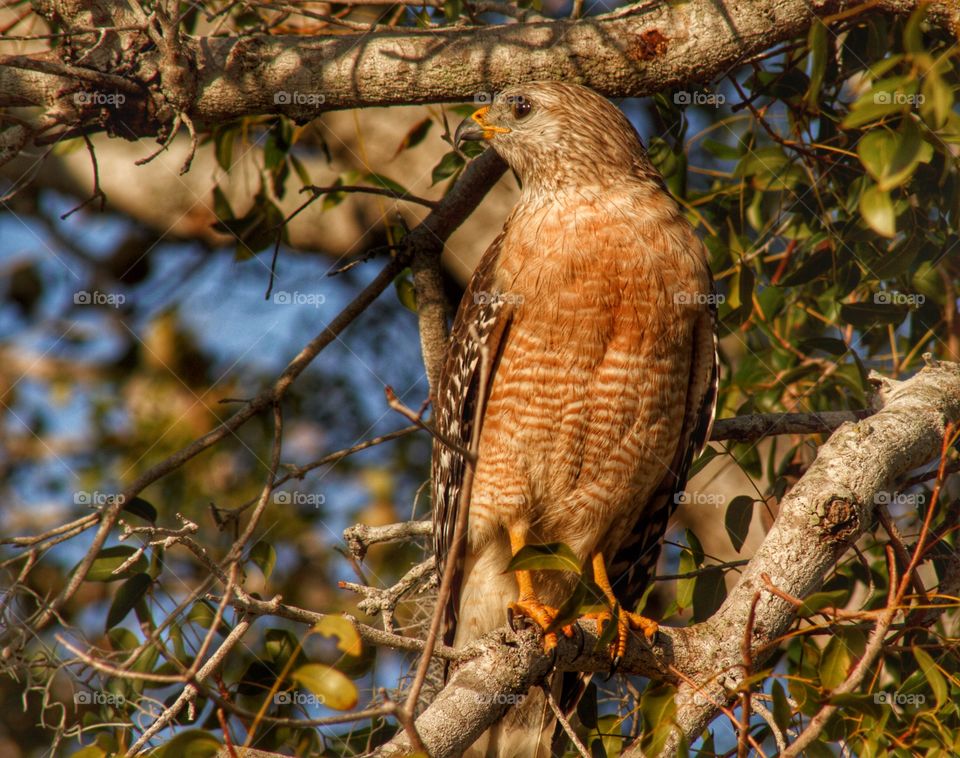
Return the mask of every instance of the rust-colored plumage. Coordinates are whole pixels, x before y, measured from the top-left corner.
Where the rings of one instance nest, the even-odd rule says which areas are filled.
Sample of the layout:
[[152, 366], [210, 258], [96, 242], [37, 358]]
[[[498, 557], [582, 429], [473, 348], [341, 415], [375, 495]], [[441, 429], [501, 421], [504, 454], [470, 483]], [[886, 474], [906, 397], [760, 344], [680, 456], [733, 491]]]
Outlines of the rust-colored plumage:
[[[441, 435], [467, 448], [475, 417], [480, 419], [479, 453], [469, 509], [468, 543], [447, 617], [446, 642], [460, 646], [505, 623], [508, 605], [545, 625], [571, 589], [571, 576], [561, 572], [503, 573], [512, 552], [529, 543], [565, 542], [629, 611], [648, 586], [678, 488], [683, 488], [689, 463], [706, 441], [714, 409], [717, 373], [711, 281], [705, 250], [647, 158], [635, 132], [621, 112], [593, 91], [574, 85], [544, 82], [510, 88], [458, 130], [459, 138], [489, 140], [522, 182], [522, 197], [479, 264], [456, 315], [450, 352], [437, 391], [436, 425]], [[473, 747], [472, 755], [548, 756], [553, 721], [538, 692], [534, 693]], [[456, 451], [438, 442], [433, 453], [435, 548], [442, 566], [449, 550], [466, 464]], [[652, 635], [656, 624], [624, 612], [619, 618], [619, 650], [633, 629]], [[488, 383], [481, 393], [481, 355], [486, 355]], [[487, 398], [478, 413], [478, 396]]]

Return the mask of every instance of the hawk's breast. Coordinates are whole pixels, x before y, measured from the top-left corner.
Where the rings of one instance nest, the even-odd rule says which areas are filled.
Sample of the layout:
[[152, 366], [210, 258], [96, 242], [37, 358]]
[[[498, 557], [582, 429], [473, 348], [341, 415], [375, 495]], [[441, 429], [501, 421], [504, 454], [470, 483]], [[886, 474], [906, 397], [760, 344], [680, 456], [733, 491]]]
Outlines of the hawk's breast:
[[674, 456], [683, 422], [690, 367], [692, 331], [697, 312], [689, 307], [689, 290], [709, 291], [707, 277], [697, 270], [697, 257], [683, 250], [689, 239], [670, 207], [637, 210], [630, 201], [608, 208], [609, 201], [569, 213], [553, 204], [533, 212], [530, 218], [515, 217], [504, 238], [494, 296], [506, 298], [512, 309], [512, 320], [490, 391], [480, 440], [479, 457], [470, 510], [471, 542], [479, 546], [502, 528], [523, 520], [531, 527], [531, 541], [548, 542], [562, 539], [584, 558], [597, 547], [613, 550], [638, 517], [637, 506], [654, 490]]

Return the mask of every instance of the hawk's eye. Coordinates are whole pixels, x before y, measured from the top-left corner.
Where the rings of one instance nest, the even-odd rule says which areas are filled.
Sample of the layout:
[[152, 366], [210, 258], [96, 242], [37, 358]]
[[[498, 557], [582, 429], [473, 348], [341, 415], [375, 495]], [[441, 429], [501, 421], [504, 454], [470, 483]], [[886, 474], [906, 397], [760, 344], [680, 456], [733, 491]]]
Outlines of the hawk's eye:
[[513, 102], [512, 109], [513, 116], [518, 120], [525, 118], [531, 112], [532, 106], [530, 102], [522, 98], [518, 98]]

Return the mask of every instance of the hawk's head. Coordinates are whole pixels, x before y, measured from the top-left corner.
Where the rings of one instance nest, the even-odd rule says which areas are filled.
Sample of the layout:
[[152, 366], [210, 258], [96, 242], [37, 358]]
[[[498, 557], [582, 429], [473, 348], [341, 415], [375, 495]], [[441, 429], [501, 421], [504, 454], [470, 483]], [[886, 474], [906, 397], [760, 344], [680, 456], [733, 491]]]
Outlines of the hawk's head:
[[559, 82], [534, 82], [511, 87], [498, 94], [491, 104], [476, 111], [458, 127], [454, 138], [457, 145], [466, 140], [483, 140], [488, 142], [518, 175], [526, 190], [554, 191], [566, 187], [608, 186], [636, 180], [661, 182], [659, 175], [647, 158], [637, 133], [622, 112], [600, 95], [583, 86]]

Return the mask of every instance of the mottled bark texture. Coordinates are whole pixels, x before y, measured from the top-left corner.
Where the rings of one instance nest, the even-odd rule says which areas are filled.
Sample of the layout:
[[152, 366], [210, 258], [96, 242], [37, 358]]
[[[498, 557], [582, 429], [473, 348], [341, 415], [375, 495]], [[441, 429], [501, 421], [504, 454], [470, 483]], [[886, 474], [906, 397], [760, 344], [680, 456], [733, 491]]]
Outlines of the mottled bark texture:
[[[73, 37], [61, 47], [38, 54], [0, 57], [0, 106], [40, 106], [22, 114], [33, 133], [49, 141], [62, 127], [78, 132], [105, 131], [129, 138], [164, 134], [180, 111], [200, 130], [243, 116], [282, 112], [303, 123], [327, 110], [382, 105], [460, 101], [516, 83], [537, 79], [560, 79], [585, 84], [611, 97], [641, 96], [667, 88], [709, 82], [779, 42], [804, 34], [813, 21], [846, 12], [904, 14], [916, 9], [918, 0], [754, 0], [747, 2], [694, 0], [676, 4], [640, 2], [605, 15], [577, 20], [539, 21], [496, 26], [341, 34], [309, 38], [288, 36], [198, 37], [176, 34], [177, 51], [171, 49], [172, 25], [152, 24], [150, 34], [134, 30]], [[123, 4], [104, 2], [63, 4], [37, 1], [36, 10], [63, 28], [146, 27], [146, 19]], [[960, 8], [954, 0], [928, 2], [928, 17], [955, 36], [960, 35]], [[13, 156], [32, 134], [13, 128], [0, 145], [0, 155]], [[123, 101], [105, 108], [75, 95], [92, 90], [123, 95]]]

